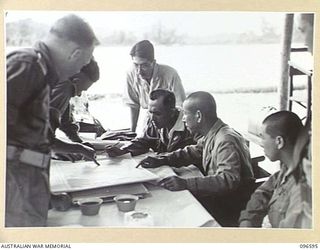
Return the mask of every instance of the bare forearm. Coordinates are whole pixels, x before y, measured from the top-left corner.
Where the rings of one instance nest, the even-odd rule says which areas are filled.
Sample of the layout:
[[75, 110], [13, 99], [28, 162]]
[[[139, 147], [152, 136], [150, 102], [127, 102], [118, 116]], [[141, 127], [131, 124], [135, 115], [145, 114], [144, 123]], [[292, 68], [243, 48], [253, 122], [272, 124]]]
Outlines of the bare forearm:
[[138, 107], [130, 107], [131, 119], [131, 129], [134, 133], [136, 130], [137, 124], [139, 116], [140, 110], [140, 108]]

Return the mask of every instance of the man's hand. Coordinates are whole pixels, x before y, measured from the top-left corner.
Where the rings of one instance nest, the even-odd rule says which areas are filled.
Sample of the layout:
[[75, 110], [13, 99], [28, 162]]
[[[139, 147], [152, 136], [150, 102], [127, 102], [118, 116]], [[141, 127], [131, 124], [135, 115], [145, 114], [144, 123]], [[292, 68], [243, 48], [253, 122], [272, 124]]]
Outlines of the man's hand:
[[52, 157], [53, 159], [65, 161], [69, 161], [73, 162], [78, 161], [83, 159], [83, 155], [81, 154], [65, 153], [54, 153]]
[[124, 154], [128, 153], [128, 151], [124, 149], [124, 150], [121, 149], [115, 146], [108, 146], [104, 148], [106, 149], [105, 150], [109, 157], [115, 157], [120, 156]]
[[166, 157], [164, 156], [154, 157], [148, 156], [140, 162], [138, 166], [141, 166], [145, 168], [155, 168], [159, 167], [163, 165], [167, 165], [168, 163], [168, 161]]
[[93, 145], [91, 143], [87, 142], [81, 142], [82, 144], [89, 147], [93, 149], [95, 149]]
[[187, 184], [186, 180], [180, 177], [176, 176], [172, 176], [167, 178], [166, 178], [160, 181], [159, 184], [161, 186], [171, 191], [175, 191], [186, 190], [187, 188]]
[[96, 156], [96, 154], [95, 150], [90, 147], [86, 146], [82, 144], [78, 144], [78, 148], [79, 147], [77, 151], [79, 151], [76, 153], [79, 153], [83, 155], [86, 159], [91, 160], [95, 160]]

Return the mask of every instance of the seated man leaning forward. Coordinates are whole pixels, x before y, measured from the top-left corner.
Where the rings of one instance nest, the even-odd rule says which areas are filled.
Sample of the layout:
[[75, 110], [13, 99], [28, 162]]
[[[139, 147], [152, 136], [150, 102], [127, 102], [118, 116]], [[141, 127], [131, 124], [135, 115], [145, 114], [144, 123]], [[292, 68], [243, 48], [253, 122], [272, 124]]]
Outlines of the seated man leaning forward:
[[131, 145], [121, 149], [115, 146], [106, 148], [106, 152], [110, 157], [114, 157], [128, 153], [129, 153], [133, 156], [139, 155], [147, 152], [151, 149], [155, 152], [159, 153], [166, 152], [171, 152], [173, 151], [191, 144], [196, 144], [192, 136], [182, 120], [183, 112], [176, 108], [176, 102], [174, 93], [168, 90], [158, 89], [151, 92], [149, 96], [149, 119], [142, 137], [134, 139]]
[[140, 162], [142, 167], [153, 168], [163, 165], [168, 165], [176, 167], [180, 167], [193, 164], [199, 167], [204, 176], [202, 177], [183, 178], [176, 176], [167, 178], [160, 182], [160, 185], [172, 191], [183, 190], [187, 189], [193, 193], [204, 206], [215, 218], [222, 226], [237, 226], [240, 212], [245, 206], [251, 194], [251, 187], [254, 182], [249, 150], [242, 136], [218, 118], [216, 112], [216, 104], [212, 95], [206, 92], [199, 91], [189, 95], [183, 104], [184, 119], [189, 130], [194, 134], [199, 134], [203, 136], [196, 145], [190, 145], [182, 149], [177, 150], [164, 156], [154, 157], [148, 157]]
[[[303, 126], [298, 116], [292, 112], [286, 111], [281, 111], [270, 115], [263, 121], [262, 132], [261, 136], [265, 154], [271, 161], [275, 161], [280, 160], [281, 165], [279, 171], [274, 174], [254, 192], [244, 211], [242, 211], [239, 221], [241, 227], [261, 227], [264, 218], [267, 214], [271, 226], [276, 228], [281, 227], [285, 227], [284, 222], [288, 217], [293, 218], [293, 214], [288, 213], [287, 210], [290, 200], [297, 196], [294, 194], [290, 194], [296, 183], [293, 172], [293, 158], [294, 146], [298, 135]], [[304, 213], [303, 210], [295, 210], [300, 212], [294, 216], [296, 218], [294, 223], [289, 227], [305, 227], [306, 224], [303, 221], [308, 219], [307, 213]], [[296, 203], [301, 202], [300, 199], [296, 199]], [[311, 192], [309, 195], [311, 201]]]

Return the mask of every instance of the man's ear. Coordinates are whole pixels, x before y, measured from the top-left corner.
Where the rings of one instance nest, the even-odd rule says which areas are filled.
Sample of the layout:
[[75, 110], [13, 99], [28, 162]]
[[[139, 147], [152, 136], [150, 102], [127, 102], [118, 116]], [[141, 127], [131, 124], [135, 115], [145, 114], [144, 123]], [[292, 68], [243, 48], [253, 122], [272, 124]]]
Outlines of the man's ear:
[[198, 122], [199, 124], [202, 120], [203, 119], [202, 114], [200, 110], [197, 110], [196, 113], [197, 124]]
[[278, 149], [283, 149], [285, 145], [285, 141], [283, 137], [281, 136], [276, 136], [275, 141], [276, 139], [276, 144]]
[[70, 53], [69, 58], [69, 60], [72, 61], [77, 61], [80, 57], [82, 52], [81, 49], [77, 48], [76, 48]]

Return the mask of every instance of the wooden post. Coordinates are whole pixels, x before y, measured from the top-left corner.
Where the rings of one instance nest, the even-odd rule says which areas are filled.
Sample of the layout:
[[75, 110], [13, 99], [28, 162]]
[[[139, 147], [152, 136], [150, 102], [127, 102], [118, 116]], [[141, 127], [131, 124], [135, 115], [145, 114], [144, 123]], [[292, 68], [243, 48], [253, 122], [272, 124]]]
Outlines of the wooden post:
[[286, 14], [285, 18], [285, 22], [282, 42], [281, 65], [281, 78], [278, 90], [279, 102], [279, 110], [286, 110], [288, 109], [289, 99], [289, 85], [288, 81], [289, 79], [289, 69], [288, 62], [290, 59], [291, 44], [293, 28], [293, 24], [294, 14]]

